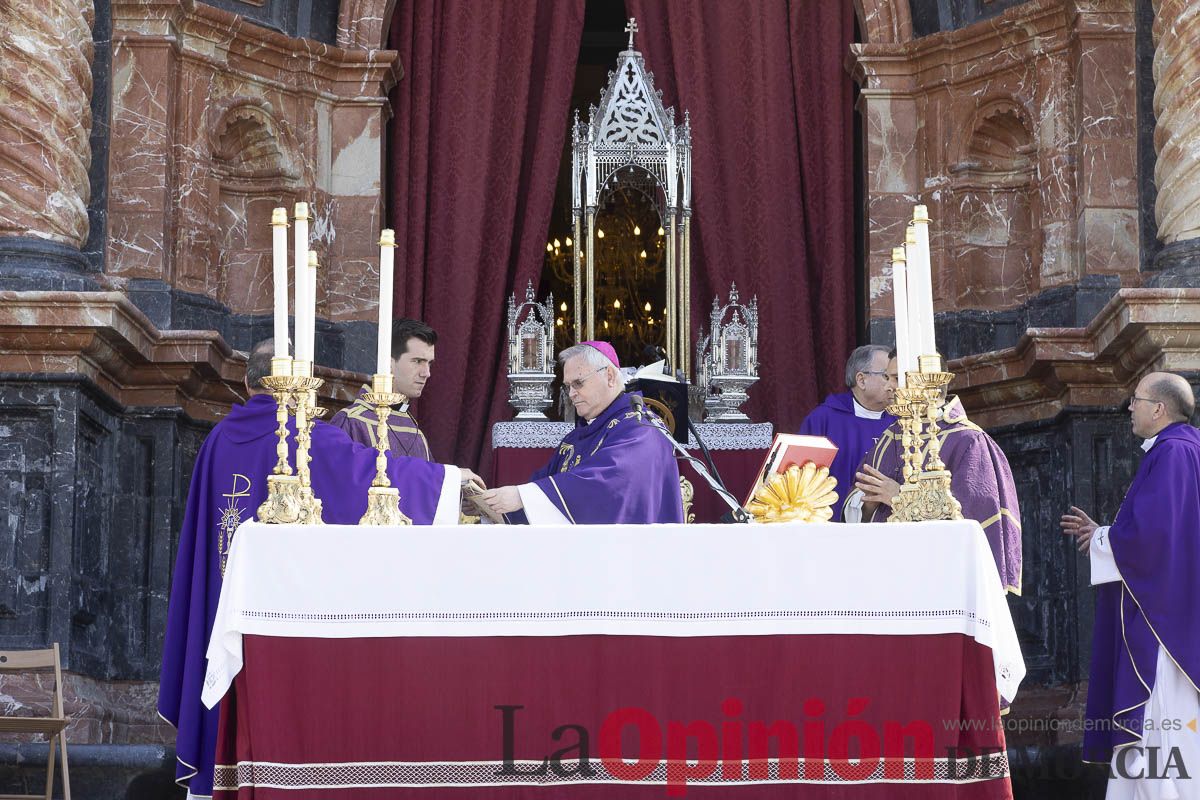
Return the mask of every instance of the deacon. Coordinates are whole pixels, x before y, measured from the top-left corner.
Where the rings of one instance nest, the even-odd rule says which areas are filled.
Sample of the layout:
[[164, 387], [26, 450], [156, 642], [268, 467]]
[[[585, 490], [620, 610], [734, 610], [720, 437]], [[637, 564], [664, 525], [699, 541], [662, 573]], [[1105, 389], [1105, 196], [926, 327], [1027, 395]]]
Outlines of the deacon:
[[1200, 713], [1200, 581], [1200, 433], [1188, 423], [1196, 408], [1192, 386], [1179, 375], [1161, 372], [1146, 375], [1138, 384], [1129, 405], [1133, 434], [1145, 440], [1141, 447], [1146, 452], [1112, 526], [1098, 527], [1088, 514], [1074, 506], [1061, 519], [1062, 532], [1076, 537], [1080, 550], [1089, 554], [1092, 584], [1097, 586], [1083, 759], [1111, 764], [1107, 798], [1200, 798], [1200, 743], [1193, 727]]
[[[270, 373], [273, 340], [259, 343], [249, 356], [245, 381], [250, 397], [215, 426], [202, 445], [192, 475], [175, 564], [164, 645], [158, 711], [176, 730], [176, 780], [194, 796], [211, 796], [219, 709], [206, 710], [201, 701], [202, 682], [206, 671], [206, 653], [232, 536], [241, 522], [254, 519], [259, 506], [267, 497], [266, 478], [277, 462], [277, 404], [272, 395], [261, 387], [261, 378]], [[315, 494], [323, 501], [322, 519], [329, 524], [357, 524], [367, 507], [367, 491], [376, 473], [376, 452], [351, 441], [342, 431], [317, 420], [311, 434], [311, 479]], [[399, 488], [401, 510], [417, 524], [457, 524], [459, 517], [460, 480], [474, 474], [456, 467], [389, 455], [387, 471], [392, 486]], [[290, 420], [290, 463], [295, 464], [294, 422]]]
[[563, 366], [563, 379], [578, 418], [577, 428], [565, 437], [547, 465], [533, 475], [530, 483], [500, 487], [484, 492], [483, 501], [496, 513], [514, 514], [510, 521], [538, 524], [565, 523], [575, 524], [683, 522], [683, 513], [678, 470], [670, 440], [640, 406], [641, 395], [625, 394], [616, 353], [608, 342], [590, 341], [563, 350], [557, 359]]
[[[420, 397], [429, 378], [434, 360], [437, 335], [433, 328], [418, 320], [400, 318], [393, 321], [391, 343], [393, 391], [406, 397], [398, 407], [392, 409], [387, 421], [390, 453], [433, 461], [426, 437], [409, 411], [410, 402]], [[364, 385], [354, 403], [338, 413], [330, 420], [330, 424], [343, 430], [356, 442], [373, 448], [377, 447], [377, 428], [378, 420], [374, 406], [366, 401], [365, 396], [371, 388]]]
[[[839, 448], [829, 471], [837, 480], [837, 496], [844, 499], [854, 489], [854, 476], [866, 453], [873, 448], [881, 435], [897, 419], [885, 410], [893, 401], [897, 380], [896, 371], [888, 369], [890, 357], [889, 348], [879, 345], [865, 345], [854, 350], [845, 365], [845, 382], [849, 391], [830, 395], [806, 417], [799, 430], [800, 435], [826, 436]], [[841, 503], [834, 505], [832, 521], [842, 522]]]
[[[984, 431], [969, 420], [958, 398], [952, 396], [945, 404], [939, 426], [942, 441], [940, 457], [952, 475], [951, 492], [961, 505], [964, 518], [977, 520], [987, 537], [1004, 588], [1020, 595], [1022, 567], [1021, 521], [1015, 486], [1007, 459], [997, 443]], [[892, 515], [891, 502], [899, 493], [903, 478], [900, 424], [896, 421], [883, 433], [855, 475], [855, 489], [844, 502], [843, 515], [846, 522], [885, 522]], [[886, 369], [894, 375], [898, 365], [893, 358]]]

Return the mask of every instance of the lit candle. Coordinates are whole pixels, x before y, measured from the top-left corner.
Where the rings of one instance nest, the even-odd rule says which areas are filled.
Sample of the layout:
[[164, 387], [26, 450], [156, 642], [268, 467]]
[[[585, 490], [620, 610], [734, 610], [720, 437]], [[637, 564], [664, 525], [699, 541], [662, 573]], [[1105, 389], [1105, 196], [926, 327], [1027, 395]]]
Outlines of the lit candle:
[[308, 204], [303, 202], [296, 202], [294, 209], [294, 251], [295, 263], [294, 274], [295, 360], [312, 362], [312, 351], [304, 349], [308, 341], [305, 329], [305, 320], [310, 304], [307, 292], [309, 283], [305, 278], [307, 274], [308, 234]]
[[305, 350], [308, 355], [308, 360], [314, 360], [315, 352], [315, 324], [316, 284], [318, 264], [317, 252], [310, 250], [308, 252], [306, 296], [309, 302], [306, 315], [305, 331], [307, 339]]
[[[929, 219], [925, 205], [918, 205], [914, 207], [913, 224], [915, 247], [909, 252], [908, 265], [912, 300], [910, 300], [915, 311], [914, 342], [918, 356], [937, 354], [935, 336], [929, 240]], [[917, 258], [916, 264], [913, 259], [914, 252]]]
[[380, 244], [380, 286], [377, 349], [377, 374], [391, 374], [391, 331], [393, 311], [393, 285], [395, 237], [393, 229], [384, 229], [381, 233]]
[[906, 385], [906, 371], [912, 369], [909, 322], [907, 281], [905, 248], [896, 246], [892, 252], [894, 314], [896, 338], [898, 386], [903, 389]]
[[287, 276], [288, 272], [287, 233], [288, 226], [286, 208], [280, 207], [273, 210], [271, 223], [273, 230], [273, 290], [274, 354], [276, 358], [287, 358], [289, 353], [288, 338], [288, 309]]

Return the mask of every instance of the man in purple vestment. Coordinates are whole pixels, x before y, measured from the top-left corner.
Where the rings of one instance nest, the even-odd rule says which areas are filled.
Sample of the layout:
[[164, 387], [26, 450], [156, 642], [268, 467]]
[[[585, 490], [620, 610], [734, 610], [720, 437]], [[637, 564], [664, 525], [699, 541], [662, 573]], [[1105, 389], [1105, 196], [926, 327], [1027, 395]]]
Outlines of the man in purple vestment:
[[[854, 489], [854, 476], [866, 453], [873, 448], [881, 435], [897, 419], [884, 410], [893, 400], [897, 379], [896, 371], [888, 369], [890, 357], [889, 348], [879, 345], [865, 345], [854, 350], [846, 363], [845, 381], [849, 391], [830, 395], [804, 419], [799, 434], [828, 437], [839, 449], [829, 470], [837, 482], [836, 493], [843, 500]], [[832, 522], [842, 522], [841, 502], [834, 504]]]
[[[410, 402], [420, 397], [429, 378], [434, 360], [437, 335], [433, 328], [418, 320], [402, 318], [394, 320], [392, 327], [392, 357], [393, 391], [404, 395], [406, 399], [390, 413], [387, 421], [390, 453], [433, 461], [428, 441], [409, 411]], [[364, 396], [371, 388], [365, 384], [354, 403], [338, 413], [330, 420], [330, 424], [343, 430], [355, 441], [372, 448], [377, 447], [377, 432], [378, 418], [374, 406], [366, 402]]]
[[[158, 705], [159, 714], [176, 728], [177, 781], [197, 797], [211, 796], [218, 715], [218, 709], [205, 709], [200, 698], [206, 663], [205, 656], [232, 536], [240, 523], [254, 518], [267, 493], [266, 478], [277, 462], [277, 405], [273, 397], [260, 387], [259, 380], [270, 372], [271, 341], [256, 345], [247, 364], [246, 385], [251, 396], [214, 427], [202, 446], [193, 471], [175, 563], [164, 646]], [[367, 491], [375, 475], [377, 453], [350, 440], [343, 432], [318, 420], [312, 430], [310, 473], [314, 492], [322, 501], [322, 519], [328, 524], [357, 524], [367, 507]], [[459, 518], [461, 471], [456, 467], [389, 455], [387, 472], [393, 486], [400, 488], [401, 510], [417, 524], [455, 524]], [[290, 463], [295, 464], [294, 420], [289, 420]]]
[[[952, 396], [945, 404], [939, 426], [941, 441], [940, 458], [952, 474], [951, 492], [961, 505], [964, 518], [977, 520], [987, 537], [1003, 586], [1015, 594], [1021, 593], [1022, 555], [1021, 520], [1016, 490], [1009, 464], [1002, 450], [988, 434], [969, 420], [958, 398]], [[843, 517], [846, 522], [884, 522], [892, 515], [891, 500], [899, 494], [903, 465], [900, 443], [901, 434], [898, 421], [884, 432], [873, 450], [868, 453], [855, 477], [855, 489], [843, 502]], [[893, 358], [887, 367], [890, 373], [897, 369]]]
[[1107, 798], [1200, 798], [1200, 743], [1194, 727], [1200, 714], [1200, 504], [1200, 433], [1187, 422], [1195, 411], [1194, 391], [1182, 376], [1161, 372], [1148, 374], [1138, 384], [1129, 405], [1133, 433], [1144, 440], [1145, 455], [1112, 525], [1100, 527], [1082, 510], [1073, 506], [1061, 519], [1062, 532], [1076, 537], [1081, 551], [1088, 553], [1096, 599], [1083, 759], [1112, 764]]
[[547, 465], [533, 475], [530, 483], [496, 488], [485, 493], [483, 499], [496, 513], [510, 514], [510, 521], [538, 524], [565, 523], [575, 524], [683, 522], [683, 513], [679, 474], [671, 443], [660, 427], [625, 393], [616, 353], [608, 342], [585, 342], [560, 352], [564, 380], [580, 424], [565, 437]]

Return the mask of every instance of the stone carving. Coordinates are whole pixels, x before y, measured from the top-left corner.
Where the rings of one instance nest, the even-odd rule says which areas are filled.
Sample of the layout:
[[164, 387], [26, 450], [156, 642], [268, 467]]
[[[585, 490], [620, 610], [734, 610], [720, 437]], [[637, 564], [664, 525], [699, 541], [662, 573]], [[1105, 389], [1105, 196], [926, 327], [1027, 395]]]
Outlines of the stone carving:
[[1200, 48], [1200, 15], [1193, 0], [1160, 0], [1154, 4], [1156, 8], [1153, 30], [1156, 47], [1153, 62], [1153, 73], [1155, 81], [1154, 110], [1157, 120], [1154, 138], [1157, 155], [1155, 178], [1158, 189], [1156, 212], [1159, 238], [1166, 244], [1200, 237], [1200, 122], [1195, 112], [1200, 100], [1200, 61], [1196, 58]]
[[43, 238], [80, 248], [88, 237], [87, 202], [91, 191], [89, 185], [92, 73], [94, 8], [89, 0], [48, 0], [39, 3], [11, 5], [0, 18], [0, 151], [0, 234]]

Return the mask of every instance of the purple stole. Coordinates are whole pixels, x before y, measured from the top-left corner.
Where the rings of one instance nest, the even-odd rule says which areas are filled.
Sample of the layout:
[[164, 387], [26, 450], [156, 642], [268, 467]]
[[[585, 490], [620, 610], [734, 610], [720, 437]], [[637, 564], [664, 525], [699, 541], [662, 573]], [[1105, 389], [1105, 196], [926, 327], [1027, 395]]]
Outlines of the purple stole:
[[[206, 668], [206, 653], [232, 536], [240, 523], [256, 518], [257, 509], [267, 496], [266, 478], [277, 462], [276, 403], [270, 395], [253, 395], [245, 405], [235, 405], [228, 416], [215, 426], [200, 449], [193, 471], [175, 563], [164, 643], [158, 703], [159, 714], [176, 728], [176, 781], [196, 795], [211, 795], [219, 709], [207, 710], [199, 700]], [[312, 434], [312, 481], [315, 493], [323, 500], [323, 521], [333, 524], [356, 524], [366, 509], [366, 492], [375, 474], [376, 452], [354, 443], [338, 429], [317, 421]], [[444, 466], [415, 459], [389, 457], [388, 476], [401, 491], [401, 509], [418, 524], [430, 524], [436, 511], [444, 477]], [[290, 463], [295, 464], [294, 421], [289, 421]]]
[[588, 425], [581, 424], [564, 438], [547, 465], [533, 475], [532, 480], [573, 524], [638, 523], [678, 523], [684, 521], [678, 468], [672, 447], [662, 432], [632, 409], [629, 394], [621, 394]]
[[1182, 421], [1166, 427], [1143, 459], [1108, 535], [1122, 581], [1097, 585], [1087, 709], [1088, 727], [1084, 733], [1083, 759], [1108, 764], [1115, 750], [1141, 741], [1145, 706], [1154, 687], [1159, 645], [1195, 686], [1200, 685], [1200, 540], [1200, 432]]
[[[964, 518], [978, 521], [986, 535], [1004, 588], [1020, 595], [1022, 567], [1021, 520], [1015, 485], [1007, 459], [997, 444], [980, 428], [968, 420], [958, 398], [953, 396], [945, 407], [942, 421], [939, 425], [941, 445], [940, 457], [952, 474], [951, 492], [961, 505]], [[885, 431], [874, 449], [864, 461], [903, 485], [902, 456], [900, 449], [900, 428], [897, 422]], [[891, 507], [881, 504], [869, 522], [885, 522], [892, 513]]]
[[842, 503], [854, 489], [854, 476], [864, 457], [876, 444], [883, 432], [895, 421], [895, 417], [885, 412], [879, 420], [855, 416], [852, 392], [846, 392], [830, 395], [804, 419], [799, 434], [824, 436], [830, 439], [839, 449], [830, 468], [830, 473], [837, 481], [837, 496], [831, 521], [836, 522], [843, 521]]

